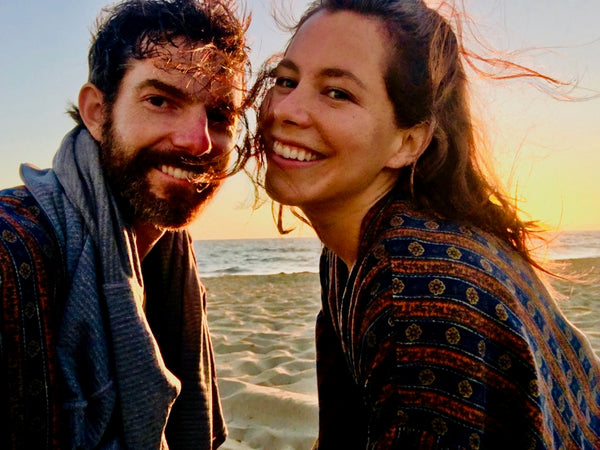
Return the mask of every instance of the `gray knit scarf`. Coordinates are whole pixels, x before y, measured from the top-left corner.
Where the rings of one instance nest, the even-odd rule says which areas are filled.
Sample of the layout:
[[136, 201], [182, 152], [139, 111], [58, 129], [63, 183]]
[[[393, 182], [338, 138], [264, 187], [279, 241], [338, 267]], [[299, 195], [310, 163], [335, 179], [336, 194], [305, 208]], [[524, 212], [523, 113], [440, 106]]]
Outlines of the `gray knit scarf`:
[[64, 253], [70, 286], [64, 305], [57, 346], [60, 364], [64, 378], [64, 408], [68, 416], [72, 448], [179, 448], [214, 449], [226, 438], [214, 372], [214, 361], [205, 314], [205, 291], [198, 278], [191, 238], [187, 232], [166, 233], [141, 264], [137, 256], [134, 233], [125, 223], [103, 177], [96, 143], [84, 128], [76, 128], [66, 136], [54, 160], [52, 169], [40, 170], [25, 165], [20, 169], [23, 180], [52, 222]]

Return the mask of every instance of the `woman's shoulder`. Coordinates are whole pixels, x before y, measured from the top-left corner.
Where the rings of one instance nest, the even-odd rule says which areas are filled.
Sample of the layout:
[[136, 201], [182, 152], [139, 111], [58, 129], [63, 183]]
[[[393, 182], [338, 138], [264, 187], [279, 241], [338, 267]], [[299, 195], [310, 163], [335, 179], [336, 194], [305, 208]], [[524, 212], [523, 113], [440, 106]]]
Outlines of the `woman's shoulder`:
[[387, 304], [392, 305], [393, 314], [419, 322], [424, 321], [434, 328], [442, 322], [460, 323], [464, 329], [470, 329], [473, 325], [484, 322], [495, 329], [518, 330], [522, 328], [523, 319], [532, 308], [548, 309], [551, 302], [549, 294], [529, 264], [515, 251], [491, 235], [477, 228], [425, 214], [400, 204], [387, 219], [364, 262], [360, 276], [361, 294], [371, 304], [374, 298], [386, 299]]
[[539, 279], [530, 265], [514, 249], [491, 234], [465, 223], [449, 220], [445, 220], [430, 213], [418, 210], [403, 202], [394, 202], [379, 218], [376, 230], [371, 230], [372, 238], [370, 247], [364, 259], [371, 267], [386, 268], [389, 277], [396, 279], [404, 277], [417, 278], [443, 278], [463, 281], [478, 287], [481, 283], [493, 284], [495, 290], [503, 288], [512, 292], [516, 283], [525, 286], [539, 286]]
[[494, 236], [466, 223], [441, 218], [430, 212], [416, 209], [404, 202], [394, 202], [381, 216], [372, 233], [377, 236], [372, 247], [383, 246], [390, 257], [403, 257], [442, 258], [459, 259], [459, 253], [461, 249], [471, 255], [489, 256], [500, 255], [504, 258], [517, 258], [516, 253], [507, 245]]

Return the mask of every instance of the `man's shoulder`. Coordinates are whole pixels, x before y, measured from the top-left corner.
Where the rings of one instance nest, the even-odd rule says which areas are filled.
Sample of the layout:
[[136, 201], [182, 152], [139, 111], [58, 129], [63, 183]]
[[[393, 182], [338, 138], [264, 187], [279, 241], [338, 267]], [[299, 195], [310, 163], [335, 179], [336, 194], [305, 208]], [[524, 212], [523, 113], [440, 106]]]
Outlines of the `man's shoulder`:
[[31, 193], [23, 186], [0, 191], [0, 298], [5, 302], [18, 306], [22, 300], [32, 301], [39, 298], [41, 303], [49, 299], [55, 299], [60, 293], [65, 280], [66, 272], [63, 253], [51, 223]]
[[57, 329], [60, 318], [65, 289], [65, 271], [59, 245], [52, 227], [41, 207], [26, 187], [21, 187], [0, 190], [0, 352], [2, 356], [0, 370], [11, 382], [12, 389], [4, 390], [0, 385], [0, 390], [6, 404], [5, 411], [11, 411], [3, 430], [17, 442], [31, 441], [40, 442], [48, 436], [42, 432], [45, 428], [30, 430], [29, 421], [49, 424], [48, 420], [59, 415], [56, 395], [58, 391], [58, 365], [55, 346]]
[[50, 223], [36, 200], [30, 191], [24, 186], [16, 186], [18, 187], [0, 190], [0, 231], [9, 231], [10, 229], [28, 234], [38, 232], [46, 232], [50, 231]]
[[29, 218], [39, 210], [39, 206], [32, 194], [24, 185], [0, 190], [0, 215], [3, 217], [11, 217], [18, 218], [22, 216], [24, 218]]
[[22, 186], [0, 190], [0, 251], [7, 252], [16, 257], [19, 250], [27, 249], [31, 252], [35, 249], [40, 249], [48, 258], [55, 258], [58, 250], [58, 245], [55, 233], [49, 220], [37, 201], [28, 189]]

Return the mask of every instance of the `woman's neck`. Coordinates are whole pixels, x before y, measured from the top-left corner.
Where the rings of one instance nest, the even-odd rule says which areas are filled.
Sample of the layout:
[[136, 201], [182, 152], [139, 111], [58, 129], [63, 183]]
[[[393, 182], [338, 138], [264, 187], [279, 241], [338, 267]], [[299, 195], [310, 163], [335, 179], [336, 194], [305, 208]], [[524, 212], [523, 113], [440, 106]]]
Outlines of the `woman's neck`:
[[350, 273], [356, 261], [361, 240], [361, 231], [364, 218], [374, 205], [389, 193], [391, 188], [386, 187], [377, 191], [372, 195], [356, 198], [351, 201], [329, 202], [325, 204], [305, 206], [301, 208], [323, 243], [339, 257], [346, 265]]
[[337, 217], [333, 215], [326, 217], [321, 220], [313, 215], [307, 214], [309, 220], [323, 244], [335, 253], [346, 265], [350, 273], [356, 261], [360, 242], [360, 232], [362, 221], [364, 215], [360, 214], [346, 214], [342, 217]]
[[346, 265], [350, 273], [356, 262], [361, 241], [361, 231], [364, 218], [372, 207], [378, 202], [383, 195], [368, 202], [363, 203], [357, 202], [351, 205], [346, 204], [342, 206], [329, 204], [323, 207], [311, 208], [302, 209], [304, 213], [309, 220], [324, 245], [334, 252]]

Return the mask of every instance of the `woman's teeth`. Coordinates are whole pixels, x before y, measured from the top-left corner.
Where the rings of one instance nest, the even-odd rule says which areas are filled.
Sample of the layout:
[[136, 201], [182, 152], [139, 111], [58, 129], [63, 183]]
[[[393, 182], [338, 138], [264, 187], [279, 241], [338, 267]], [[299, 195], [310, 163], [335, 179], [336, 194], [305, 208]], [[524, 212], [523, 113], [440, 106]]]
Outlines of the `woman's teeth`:
[[274, 153], [287, 159], [291, 159], [301, 161], [312, 161], [317, 159], [318, 155], [301, 148], [284, 144], [280, 142], [275, 141], [273, 145], [273, 149]]
[[195, 173], [171, 166], [161, 165], [160, 170], [164, 173], [173, 177], [177, 179], [187, 180], [191, 180], [197, 176]]

